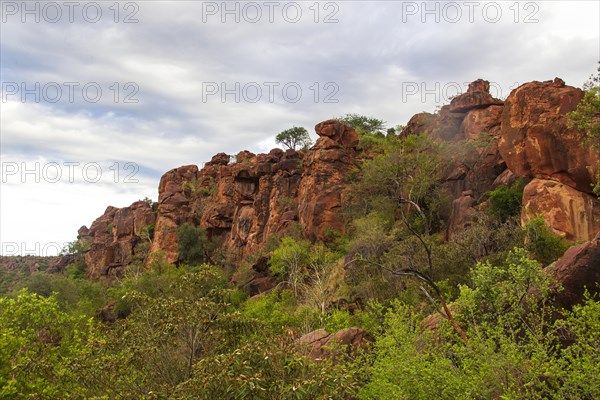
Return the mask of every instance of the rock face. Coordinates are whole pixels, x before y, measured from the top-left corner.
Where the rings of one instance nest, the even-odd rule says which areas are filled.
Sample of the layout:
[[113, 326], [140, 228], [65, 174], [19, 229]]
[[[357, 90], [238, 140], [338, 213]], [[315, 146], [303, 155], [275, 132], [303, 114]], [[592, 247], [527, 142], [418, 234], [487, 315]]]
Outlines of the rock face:
[[[178, 257], [177, 227], [187, 223], [204, 228], [210, 238], [216, 238], [232, 250], [242, 253], [254, 250], [267, 240], [270, 235], [284, 231], [294, 224], [300, 222], [307, 236], [314, 239], [322, 239], [329, 229], [343, 230], [343, 222], [340, 212], [341, 201], [345, 185], [343, 181], [344, 175], [354, 168], [355, 148], [359, 141], [355, 131], [335, 119], [318, 124], [315, 129], [320, 138], [312, 148], [305, 152], [275, 149], [267, 154], [254, 154], [245, 150], [237, 154], [235, 163], [230, 163], [231, 157], [223, 153], [218, 154], [199, 171], [196, 166], [185, 166], [167, 172], [161, 179], [159, 187], [158, 215], [151, 252], [163, 251], [168, 262], [176, 262]], [[257, 282], [257, 291], [261, 291], [273, 282], [264, 279]]]
[[597, 284], [600, 280], [600, 233], [594, 239], [586, 243], [571, 248], [566, 252], [562, 258], [552, 265], [545, 268], [545, 271], [557, 281], [562, 286], [563, 290], [555, 293], [555, 299], [559, 306], [570, 308], [575, 304], [579, 303], [583, 298], [585, 287], [591, 293], [599, 292]]
[[539, 179], [533, 179], [525, 188], [523, 194], [522, 222], [526, 223], [533, 217], [539, 215], [543, 216], [547, 225], [551, 228], [553, 232], [570, 240], [591, 240], [600, 230], [600, 201], [594, 196], [576, 190], [559, 182]]
[[[219, 152], [200, 170], [194, 164], [170, 170], [161, 177], [156, 221], [143, 204], [120, 209], [110, 207], [91, 227], [80, 230], [80, 237], [88, 239], [92, 246], [86, 257], [94, 276], [101, 275], [128, 262], [136, 253], [140, 224], [156, 224], [150, 254], [162, 252], [168, 262], [178, 262], [177, 228], [186, 223], [204, 228], [209, 239], [219, 242], [240, 257], [259, 248], [273, 234], [280, 234], [298, 224], [309, 239], [322, 240], [332, 231], [343, 231], [345, 226], [341, 210], [348, 185], [347, 176], [358, 170], [359, 162], [371, 156], [360, 150], [358, 136], [354, 130], [337, 120], [328, 120], [314, 126], [319, 138], [311, 149], [304, 151], [274, 149], [265, 155], [243, 151], [234, 156]], [[467, 91], [454, 99], [435, 114], [422, 113], [414, 116], [399, 136], [414, 134], [428, 134], [437, 139], [452, 142], [448, 147], [450, 152], [459, 152], [461, 160], [448, 165], [442, 184], [454, 202], [452, 214], [445, 217], [448, 224], [447, 237], [451, 238], [467, 226], [472, 212], [485, 197], [486, 192], [500, 184], [509, 184], [519, 178], [533, 179], [524, 192], [523, 223], [533, 215], [541, 214], [555, 232], [573, 240], [590, 240], [600, 229], [598, 201], [589, 193], [596, 175], [598, 158], [593, 152], [580, 146], [581, 134], [567, 126], [566, 113], [575, 109], [583, 94], [581, 90], [566, 86], [562, 80], [527, 83], [514, 90], [504, 102], [491, 96], [489, 82], [480, 79], [470, 84]], [[268, 274], [256, 271], [253, 291], [266, 291], [273, 283]]]
[[553, 81], [527, 83], [514, 90], [506, 100], [501, 119], [501, 138], [499, 144], [499, 150], [509, 169], [520, 176], [558, 181], [582, 192], [591, 193], [591, 185], [596, 175], [598, 158], [591, 149], [581, 146], [582, 134], [577, 130], [569, 128], [566, 113], [575, 110], [583, 95], [582, 90], [565, 85], [563, 81], [557, 78]]
[[488, 80], [479, 79], [469, 84], [467, 92], [452, 99], [449, 108], [450, 112], [457, 113], [462, 113], [477, 109], [481, 109], [496, 105], [502, 105], [502, 101], [497, 99], [493, 98], [489, 92], [490, 88], [490, 84]]
[[366, 331], [360, 328], [345, 328], [333, 334], [328, 333], [325, 329], [320, 329], [304, 335], [298, 340], [300, 344], [306, 346], [308, 356], [314, 360], [322, 360], [326, 358], [335, 357], [340, 354], [333, 349], [336, 346], [340, 346], [339, 350], [348, 354], [360, 350], [367, 350], [370, 342], [374, 342], [374, 338]]
[[159, 185], [158, 210], [155, 227], [154, 238], [150, 249], [150, 253], [155, 253], [160, 250], [164, 251], [165, 259], [170, 262], [176, 262], [178, 252], [176, 228], [188, 222], [194, 222], [192, 219], [193, 216], [189, 193], [191, 191], [190, 186], [193, 186], [195, 190], [198, 186], [197, 176], [198, 168], [194, 165], [190, 165], [170, 170], [162, 176]]
[[471, 217], [474, 213], [477, 202], [473, 197], [473, 191], [464, 191], [462, 196], [454, 200], [452, 206], [452, 211], [450, 223], [449, 223], [446, 236], [447, 240], [452, 240], [456, 235], [456, 234], [464, 229], [469, 225]]
[[149, 227], [155, 223], [155, 215], [150, 205], [144, 201], [137, 201], [128, 207], [120, 208], [109, 206], [103, 215], [95, 220], [89, 229], [84, 226], [79, 229], [78, 239], [85, 241], [91, 246], [85, 255], [85, 260], [89, 270], [88, 274], [89, 278], [96, 278], [114, 273], [129, 264], [140, 248], [139, 244], [143, 241], [140, 236], [144, 227]]
[[341, 213], [342, 198], [345, 187], [344, 178], [351, 171], [357, 168], [355, 164], [356, 156], [355, 147], [358, 143], [358, 137], [355, 131], [336, 120], [329, 120], [319, 124], [314, 128], [320, 137], [304, 158], [304, 166], [298, 194], [299, 205], [298, 209], [300, 222], [310, 239], [323, 239], [330, 228], [341, 232], [345, 229]]

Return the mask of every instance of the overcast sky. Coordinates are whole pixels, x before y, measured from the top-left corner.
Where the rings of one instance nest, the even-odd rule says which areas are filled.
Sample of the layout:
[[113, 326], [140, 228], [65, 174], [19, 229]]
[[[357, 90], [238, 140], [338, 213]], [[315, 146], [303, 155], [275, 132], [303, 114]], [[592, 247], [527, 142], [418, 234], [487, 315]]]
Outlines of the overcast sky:
[[313, 126], [318, 122], [348, 113], [359, 113], [384, 119], [389, 127], [405, 124], [414, 113], [434, 110], [478, 77], [492, 81], [492, 94], [504, 99], [520, 83], [561, 77], [570, 85], [580, 87], [595, 70], [600, 56], [599, 1], [465, 2], [350, 1], [306, 2], [97, 1], [49, 2], [1, 0], [1, 123], [0, 252], [5, 255], [33, 253], [53, 254], [65, 243], [75, 240], [79, 226], [91, 224], [109, 205], [123, 207], [147, 196], [156, 201], [159, 178], [169, 169], [188, 164], [202, 165], [218, 152], [233, 154], [244, 149], [257, 153], [271, 150], [276, 133], [293, 126], [305, 126], [316, 139]]

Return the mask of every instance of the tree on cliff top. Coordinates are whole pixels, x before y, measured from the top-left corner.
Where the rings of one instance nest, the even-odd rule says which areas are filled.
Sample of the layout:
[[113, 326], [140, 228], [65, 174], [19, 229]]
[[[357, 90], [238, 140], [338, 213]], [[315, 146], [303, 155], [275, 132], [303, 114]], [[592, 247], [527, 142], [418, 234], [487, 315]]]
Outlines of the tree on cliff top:
[[296, 150], [297, 146], [302, 149], [306, 149], [312, 145], [312, 141], [306, 129], [302, 127], [294, 127], [283, 131], [279, 133], [276, 137], [276, 143], [280, 144], [284, 146], [288, 149], [292, 149]]

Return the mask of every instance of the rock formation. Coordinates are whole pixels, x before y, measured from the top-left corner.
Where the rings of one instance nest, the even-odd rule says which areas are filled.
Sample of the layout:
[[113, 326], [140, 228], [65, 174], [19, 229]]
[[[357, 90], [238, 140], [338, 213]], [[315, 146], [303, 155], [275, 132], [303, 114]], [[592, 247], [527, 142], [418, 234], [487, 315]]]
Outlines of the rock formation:
[[522, 85], [513, 91], [506, 100], [501, 119], [501, 136], [499, 146], [500, 153], [511, 171], [520, 176], [558, 181], [581, 192], [591, 193], [597, 171], [598, 157], [589, 147], [582, 146], [582, 133], [573, 128], [569, 128], [566, 113], [575, 110], [583, 95], [583, 91], [566, 85], [557, 77], [554, 81], [532, 82]]
[[314, 360], [322, 360], [326, 358], [335, 357], [341, 353], [336, 352], [335, 346], [339, 346], [338, 351], [342, 351], [342, 353], [349, 354], [358, 350], [367, 350], [370, 342], [374, 342], [374, 338], [366, 331], [360, 328], [345, 328], [333, 334], [328, 333], [325, 329], [319, 329], [303, 335], [299, 340], [300, 344], [306, 346], [308, 356]]
[[304, 167], [299, 190], [299, 205], [298, 209], [300, 222], [308, 237], [312, 239], [323, 239], [330, 228], [340, 232], [344, 232], [344, 225], [341, 213], [342, 198], [345, 188], [344, 178], [348, 173], [356, 168], [355, 162], [356, 158], [355, 148], [358, 143], [358, 137], [355, 131], [336, 120], [329, 120], [316, 125], [315, 130], [320, 137], [304, 158]]
[[600, 280], [600, 232], [595, 238], [588, 242], [571, 248], [556, 262], [548, 267], [544, 270], [562, 286], [562, 291], [556, 291], [554, 295], [558, 306], [569, 308], [583, 300], [584, 292], [586, 288], [591, 293], [597, 293], [600, 289], [597, 285]]
[[84, 226], [79, 229], [78, 239], [89, 243], [89, 249], [85, 254], [85, 260], [88, 267], [88, 277], [95, 278], [115, 273], [131, 263], [133, 257], [140, 249], [140, 244], [145, 238], [140, 237], [143, 229], [147, 230], [155, 223], [155, 215], [150, 205], [144, 201], [137, 201], [128, 207], [120, 208], [110, 206], [106, 209], [105, 213], [94, 221], [89, 229]]
[[[218, 153], [200, 169], [194, 165], [179, 167], [164, 174], [160, 180], [158, 206], [156, 220], [147, 205], [137, 203], [123, 209], [110, 208], [88, 229], [82, 228], [79, 235], [92, 245], [86, 257], [92, 276], [101, 275], [130, 261], [135, 254], [141, 225], [155, 224], [150, 254], [162, 252], [168, 262], [178, 262], [177, 228], [186, 223], [206, 229], [207, 236], [240, 255], [257, 250], [271, 235], [283, 233], [296, 223], [311, 240], [322, 240], [331, 232], [345, 230], [341, 209], [347, 187], [346, 178], [369, 155], [361, 153], [356, 132], [336, 119], [316, 124], [315, 131], [320, 137], [311, 149], [304, 151], [274, 149], [265, 155], [242, 151], [233, 158], [225, 153]], [[462, 161], [449, 165], [443, 183], [454, 203], [449, 217], [447, 235], [449, 239], [469, 224], [470, 217], [485, 199], [485, 194], [498, 185], [509, 185], [521, 176], [530, 181], [524, 192], [523, 223], [533, 216], [542, 215], [553, 231], [571, 240], [590, 240], [600, 229], [599, 201], [590, 193], [597, 171], [598, 155], [581, 146], [581, 134], [568, 126], [566, 113], [575, 109], [583, 94], [581, 90], [567, 86], [558, 78], [553, 81], [527, 83], [514, 90], [504, 102], [490, 96], [488, 82], [480, 79], [470, 84], [468, 89], [435, 114], [422, 113], [413, 116], [399, 137], [415, 134], [429, 134], [436, 138], [452, 142], [451, 152], [461, 151]], [[257, 272], [253, 291], [262, 292], [272, 284], [267, 275]]]
[[533, 216], [542, 215], [546, 223], [554, 233], [570, 240], [591, 240], [600, 230], [600, 202], [595, 196], [579, 191], [559, 182], [534, 178], [525, 188], [523, 194], [522, 223], [527, 223]]

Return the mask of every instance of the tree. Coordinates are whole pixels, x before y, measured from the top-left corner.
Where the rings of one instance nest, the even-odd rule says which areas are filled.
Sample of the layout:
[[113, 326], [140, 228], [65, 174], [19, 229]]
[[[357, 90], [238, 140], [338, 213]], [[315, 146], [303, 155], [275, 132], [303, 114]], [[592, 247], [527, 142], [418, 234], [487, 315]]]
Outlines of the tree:
[[190, 264], [198, 264], [203, 262], [206, 258], [206, 243], [207, 245], [206, 233], [203, 228], [193, 226], [187, 223], [177, 228], [178, 248], [180, 261]]
[[357, 114], [355, 113], [350, 113], [338, 118], [347, 125], [355, 129], [359, 136], [366, 135], [370, 135], [383, 137], [386, 131], [385, 126], [385, 121], [375, 118]]
[[[580, 102], [575, 110], [567, 114], [570, 126], [578, 129], [583, 132], [584, 136], [583, 144], [590, 145], [598, 151], [600, 151], [600, 65], [598, 68], [598, 76], [591, 75], [589, 79], [583, 86], [585, 93], [583, 98]], [[600, 168], [598, 168], [597, 180], [593, 190], [596, 195], [600, 196]]]
[[298, 146], [302, 149], [306, 149], [312, 145], [312, 141], [306, 129], [302, 127], [297, 127], [295, 126], [291, 128], [283, 131], [279, 133], [276, 137], [276, 143], [284, 145], [288, 149], [293, 149], [295, 150]]

